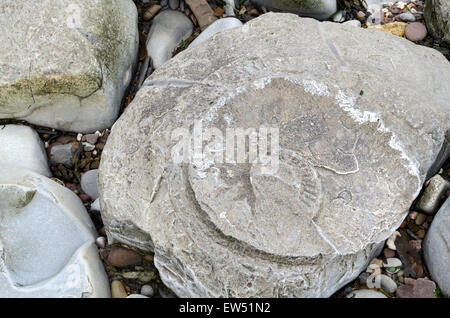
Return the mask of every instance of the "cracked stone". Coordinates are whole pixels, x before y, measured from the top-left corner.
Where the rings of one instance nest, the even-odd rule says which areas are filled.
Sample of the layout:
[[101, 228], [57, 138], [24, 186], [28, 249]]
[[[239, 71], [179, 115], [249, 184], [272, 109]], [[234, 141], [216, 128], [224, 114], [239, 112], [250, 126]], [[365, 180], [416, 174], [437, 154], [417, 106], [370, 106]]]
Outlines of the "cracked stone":
[[[155, 253], [154, 260], [163, 282], [180, 297], [327, 297], [357, 277], [382, 250], [384, 243], [404, 220], [443, 144], [450, 119], [448, 110], [450, 65], [441, 53], [388, 34], [303, 18], [291, 14], [269, 13], [251, 20], [241, 27], [221, 32], [201, 45], [187, 49], [154, 72], [113, 128], [103, 152], [99, 175], [100, 202], [109, 242], [120, 242]], [[396, 69], [396, 77], [387, 77], [378, 69]], [[230, 127], [245, 133], [235, 142]], [[189, 141], [195, 136], [198, 143], [193, 156]], [[404, 65], [405, 61], [414, 65], [414, 77]], [[367, 56], [387, 56], [368, 61]], [[396, 112], [392, 111], [392, 99], [396, 100]], [[255, 159], [256, 143], [261, 147]], [[420, 130], [411, 123], [421, 122]], [[223, 150], [227, 148], [231, 151], [227, 157]], [[238, 157], [235, 151], [244, 148]], [[344, 45], [351, 39], [353, 46]], [[217, 42], [220, 46], [207, 44]]]

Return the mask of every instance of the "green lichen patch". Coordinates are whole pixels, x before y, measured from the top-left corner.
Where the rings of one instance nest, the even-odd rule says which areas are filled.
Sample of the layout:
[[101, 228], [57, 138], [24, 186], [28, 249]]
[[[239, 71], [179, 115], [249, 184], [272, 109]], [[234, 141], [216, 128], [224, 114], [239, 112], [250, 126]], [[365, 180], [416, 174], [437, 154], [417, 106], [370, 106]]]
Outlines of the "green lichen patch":
[[18, 198], [17, 201], [12, 204], [14, 208], [20, 209], [26, 207], [33, 199], [36, 193], [36, 190], [32, 190], [34, 191], [27, 191], [25, 194], [25, 196]]

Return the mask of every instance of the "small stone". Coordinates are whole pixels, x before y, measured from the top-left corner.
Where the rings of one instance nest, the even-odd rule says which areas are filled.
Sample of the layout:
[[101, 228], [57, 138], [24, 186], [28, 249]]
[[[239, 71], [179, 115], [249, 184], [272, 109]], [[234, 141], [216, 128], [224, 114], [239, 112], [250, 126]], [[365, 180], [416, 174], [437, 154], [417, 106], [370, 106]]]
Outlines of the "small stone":
[[[450, 183], [439, 175], [436, 175], [430, 179], [429, 182], [419, 200], [417, 207], [419, 210], [427, 214], [431, 215], [435, 214], [438, 208], [442, 198], [445, 194], [449, 188]], [[412, 26], [413, 24], [420, 25], [423, 27], [426, 27], [420, 23], [413, 23], [408, 26]], [[420, 26], [416, 27], [420, 29]]]
[[389, 248], [385, 248], [383, 251], [384, 257], [386, 258], [390, 258], [395, 257], [396, 252], [393, 250]]
[[86, 139], [87, 142], [93, 145], [95, 145], [97, 143], [99, 136], [98, 134], [94, 133], [95, 134], [91, 134], [85, 135]]
[[376, 290], [362, 289], [361, 290], [357, 290], [353, 291], [346, 295], [346, 298], [388, 298], [383, 293], [375, 291]]
[[396, 250], [395, 241], [398, 236], [402, 236], [401, 235], [398, 231], [395, 231], [388, 239], [386, 243], [387, 246], [392, 250]]
[[143, 296], [144, 295], [148, 297], [152, 297], [154, 295], [154, 291], [152, 287], [153, 286], [147, 285], [143, 285], [140, 292]]
[[356, 16], [357, 19], [360, 20], [364, 20], [365, 18], [366, 17], [364, 12], [360, 11], [359, 11]]
[[108, 263], [116, 267], [122, 268], [136, 265], [141, 264], [142, 260], [141, 255], [134, 251], [120, 246], [113, 246], [111, 249], [107, 259]]
[[371, 275], [371, 274], [367, 272], [362, 272], [364, 273], [361, 273], [358, 277], [360, 285], [367, 285], [367, 281]]
[[96, 243], [97, 247], [102, 248], [104, 248], [106, 245], [106, 238], [101, 236], [96, 239]]
[[405, 30], [408, 25], [407, 23], [401, 22], [392, 22], [382, 25], [368, 26], [368, 29], [380, 30], [397, 36], [402, 37], [405, 35]]
[[89, 152], [94, 150], [95, 149], [95, 145], [93, 145], [87, 142], [82, 142], [83, 148], [84, 151]]
[[419, 213], [415, 211], [413, 211], [409, 214], [409, 218], [412, 220], [415, 220], [417, 217]]
[[127, 298], [128, 296], [127, 292], [126, 292], [125, 288], [121, 282], [117, 280], [114, 280], [111, 284], [111, 294], [112, 298]]
[[169, 0], [169, 8], [173, 10], [175, 10], [179, 7], [180, 1], [181, 0]]
[[347, 21], [341, 24], [345, 25], [348, 25], [356, 27], [361, 27], [361, 22], [357, 20], [351, 20]]
[[425, 221], [427, 217], [427, 215], [421, 213], [417, 215], [415, 222], [418, 225], [422, 225]]
[[369, 265], [375, 265], [379, 267], [382, 267], [383, 265], [383, 261], [380, 259], [375, 258], [373, 259], [372, 259]]
[[405, 22], [415, 22], [416, 20], [415, 16], [410, 12], [403, 12], [405, 13], [401, 13], [399, 16], [400, 19]]
[[411, 247], [417, 251], [420, 251], [422, 248], [422, 240], [410, 240], [409, 243]]
[[145, 295], [137, 294], [136, 294], [132, 294], [127, 297], [125, 298], [150, 298], [146, 296]]
[[71, 144], [67, 144], [63, 145], [58, 145], [54, 146], [51, 148], [50, 157], [50, 163], [53, 164], [63, 164], [69, 167], [73, 167], [73, 156], [76, 150], [74, 148]]
[[214, 15], [217, 17], [221, 17], [224, 13], [225, 12], [223, 8], [219, 7], [217, 7], [214, 11]]
[[215, 16], [213, 11], [206, 0], [186, 0], [186, 3], [189, 7], [195, 16], [201, 29], [202, 30], [203, 30], [212, 23], [218, 19]]
[[78, 133], [76, 139], [79, 143], [82, 139], [83, 135], [80, 133]]
[[397, 285], [389, 276], [382, 274], [380, 275], [379, 276], [381, 289], [382, 289], [388, 293], [393, 294], [397, 289]]
[[436, 298], [435, 293], [436, 288], [436, 284], [432, 281], [427, 279], [420, 278], [416, 280], [406, 279], [405, 277], [405, 282], [408, 281], [408, 283], [404, 285], [399, 286], [396, 291], [396, 297], [399, 298]]
[[91, 205], [90, 210], [95, 211], [100, 211], [100, 201], [98, 197]]
[[90, 201], [91, 199], [89, 195], [85, 194], [80, 194], [79, 196], [82, 201], [85, 202]]
[[84, 192], [92, 198], [92, 200], [96, 200], [99, 196], [97, 184], [97, 181], [98, 169], [94, 169], [88, 171], [81, 176], [81, 187]]
[[161, 9], [162, 8], [161, 5], [154, 4], [156, 5], [153, 5], [146, 10], [143, 15], [143, 19], [146, 21], [150, 21]]
[[383, 263], [383, 267], [400, 267], [402, 266], [402, 262], [398, 258], [390, 257], [392, 258], [387, 258], [385, 262]]

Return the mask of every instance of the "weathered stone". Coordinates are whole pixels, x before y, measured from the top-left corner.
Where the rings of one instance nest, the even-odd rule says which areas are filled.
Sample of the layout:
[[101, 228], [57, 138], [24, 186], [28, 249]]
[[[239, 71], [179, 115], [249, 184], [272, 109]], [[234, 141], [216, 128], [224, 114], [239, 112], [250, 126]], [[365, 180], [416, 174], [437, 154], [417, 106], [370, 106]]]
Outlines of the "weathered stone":
[[51, 0], [39, 0], [31, 2], [26, 0], [5, 0], [0, 2], [0, 59], [0, 118], [20, 118], [32, 123], [70, 131], [89, 132], [106, 128], [112, 125], [118, 115], [122, 96], [131, 79], [138, 48], [137, 11], [132, 0], [101, 0], [97, 1]]
[[172, 10], [164, 10], [157, 15], [153, 20], [151, 28], [148, 35], [147, 46], [148, 53], [152, 60], [154, 68], [158, 68], [172, 57], [173, 50], [183, 41], [187, 39], [192, 34], [193, 26], [189, 18], [181, 12]]
[[361, 27], [361, 22], [357, 20], [351, 20], [344, 22], [343, 25], [347, 25], [357, 27]]
[[450, 44], [450, 1], [446, 0], [426, 0], [424, 14], [425, 21], [427, 25], [428, 30], [433, 36], [446, 42]]
[[95, 228], [79, 198], [68, 189], [45, 177], [27, 170], [17, 169], [5, 169], [0, 172], [0, 297], [109, 297], [110, 293], [108, 279], [98, 255], [98, 250], [95, 244], [96, 234]]
[[[201, 45], [182, 52], [148, 78], [137, 96], [114, 126], [103, 153], [99, 174], [100, 200], [109, 241], [120, 241], [155, 253], [155, 264], [165, 284], [179, 296], [263, 296], [326, 297], [356, 277], [381, 250], [384, 242], [403, 221], [411, 204], [419, 192], [427, 171], [441, 148], [450, 119], [449, 98], [450, 64], [439, 52], [381, 32], [347, 27], [336, 23], [300, 18], [294, 15], [269, 13], [247, 22], [244, 26], [219, 33]], [[224, 164], [211, 155], [223, 153], [224, 147], [234, 147], [219, 140], [228, 128], [256, 129], [260, 134], [260, 160], [234, 164], [228, 157]], [[215, 128], [218, 135], [207, 142], [206, 152], [179, 165], [180, 137], [212, 131], [206, 128]], [[273, 171], [264, 156], [264, 134], [260, 127], [279, 128], [279, 148], [272, 146]], [[384, 69], [396, 69], [396, 77], [385, 77]], [[403, 67], [406, 59], [414, 69]], [[275, 128], [272, 141], [277, 141]], [[246, 143], [237, 141], [240, 147]]]
[[439, 286], [443, 295], [450, 297], [450, 214], [450, 199], [447, 199], [445, 203], [436, 215], [430, 227], [423, 243], [424, 257], [432, 278]]
[[432, 215], [436, 213], [445, 196], [447, 191], [450, 187], [450, 182], [449, 182], [439, 175], [436, 175], [430, 179], [428, 183], [417, 204], [417, 209], [425, 213]]
[[7, 125], [3, 126], [0, 126], [0, 168], [23, 168], [31, 170], [46, 176], [51, 176], [51, 174], [48, 166], [47, 157], [43, 144], [37, 133], [31, 128], [27, 126], [13, 125]]
[[252, 2], [265, 7], [272, 10], [276, 11], [289, 12], [301, 15], [302, 16], [310, 17], [322, 20], [327, 19], [333, 15], [337, 10], [337, 5], [336, 0], [251, 0]]
[[224, 19], [220, 19], [213, 23], [204, 30], [194, 41], [190, 43], [189, 47], [193, 47], [196, 46], [210, 38], [214, 35], [220, 32], [230, 29], [242, 26], [243, 25], [241, 21], [235, 18], [222, 18]]

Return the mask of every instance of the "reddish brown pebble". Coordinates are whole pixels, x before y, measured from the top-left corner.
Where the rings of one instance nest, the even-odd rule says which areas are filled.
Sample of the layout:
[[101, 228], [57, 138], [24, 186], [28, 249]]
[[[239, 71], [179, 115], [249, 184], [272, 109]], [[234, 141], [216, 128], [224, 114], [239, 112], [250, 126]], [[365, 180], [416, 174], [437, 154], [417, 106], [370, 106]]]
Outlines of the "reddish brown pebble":
[[157, 13], [161, 10], [162, 7], [159, 5], [155, 5], [157, 4], [153, 5], [149, 8], [147, 9], [143, 15], [143, 19], [146, 21], [148, 21], [152, 19], [156, 14]]
[[214, 16], [214, 12], [211, 8], [206, 0], [186, 0], [185, 2], [193, 13], [194, 14], [199, 26], [200, 26], [201, 30], [203, 30], [212, 23], [218, 19]]
[[113, 246], [109, 254], [107, 259], [108, 263], [116, 267], [122, 268], [125, 267], [141, 264], [142, 258], [138, 253], [132, 250], [123, 247], [117, 246]]
[[82, 193], [84, 194], [80, 194], [80, 196], [79, 196], [82, 201], [85, 202], [90, 201], [91, 199], [89, 195]]
[[436, 284], [432, 281], [427, 279], [420, 278], [408, 284], [399, 286], [396, 291], [396, 297], [399, 298], [435, 298], [434, 292], [436, 288]]
[[360, 11], [359, 11], [356, 16], [357, 19], [360, 20], [364, 20], [365, 18], [366, 17], [364, 12]]
[[408, 25], [405, 30], [405, 35], [408, 40], [413, 41], [420, 41], [424, 39], [427, 35], [427, 30], [424, 24], [419, 22], [415, 22], [408, 24]]
[[385, 248], [383, 252], [384, 252], [385, 259], [386, 258], [391, 258], [395, 257], [396, 253], [395, 251], [389, 248]]

